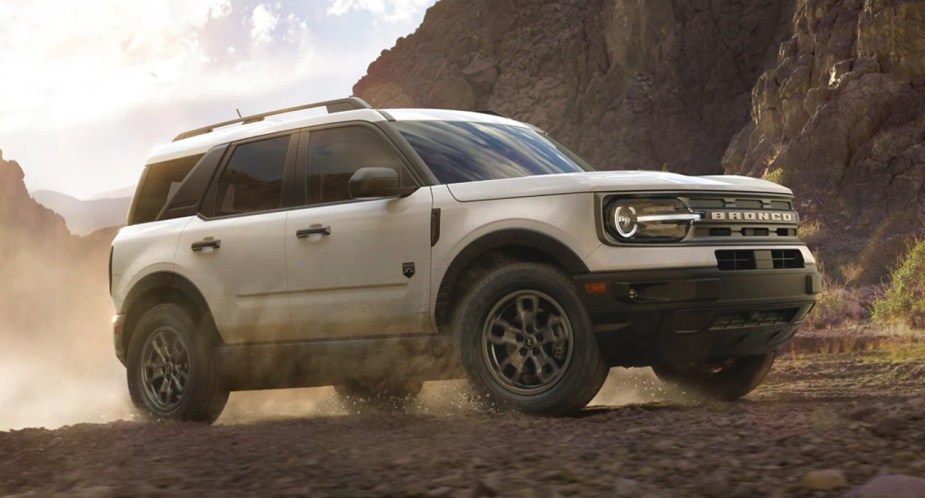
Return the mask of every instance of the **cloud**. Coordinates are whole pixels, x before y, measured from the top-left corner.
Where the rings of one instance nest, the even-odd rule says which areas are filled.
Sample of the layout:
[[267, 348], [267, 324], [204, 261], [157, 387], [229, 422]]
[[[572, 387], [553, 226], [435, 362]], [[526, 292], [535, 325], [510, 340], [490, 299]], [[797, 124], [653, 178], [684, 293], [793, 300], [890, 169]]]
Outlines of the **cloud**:
[[333, 0], [326, 13], [339, 17], [352, 11], [366, 11], [373, 14], [379, 20], [384, 20], [390, 23], [408, 22], [420, 9], [433, 3], [433, 0]]
[[266, 4], [259, 4], [254, 8], [251, 20], [251, 30], [250, 34], [253, 41], [259, 45], [268, 44], [273, 41], [272, 34], [276, 28], [280, 18], [279, 13], [273, 11], [273, 7]]
[[[311, 64], [315, 53], [310, 32], [299, 14], [280, 12], [281, 4], [262, 4], [247, 10], [227, 0], [163, 0], [156, 2], [126, 2], [122, 0], [100, 0], [61, 4], [53, 0], [36, 0], [28, 2], [0, 2], [0, 18], [5, 20], [0, 35], [0, 131], [56, 126], [62, 127], [114, 115], [146, 105], [245, 94], [259, 88], [269, 91], [306, 77], [316, 70]], [[242, 32], [241, 25], [252, 28]]]

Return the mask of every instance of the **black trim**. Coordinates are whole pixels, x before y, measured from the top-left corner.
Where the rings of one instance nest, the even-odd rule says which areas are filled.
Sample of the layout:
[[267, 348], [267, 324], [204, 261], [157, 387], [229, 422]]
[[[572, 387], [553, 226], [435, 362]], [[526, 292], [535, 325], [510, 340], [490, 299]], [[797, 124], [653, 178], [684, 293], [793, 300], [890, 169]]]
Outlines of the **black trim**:
[[205, 194], [228, 148], [227, 143], [212, 148], [204, 154], [184, 180], [180, 187], [160, 212], [156, 220], [164, 220], [196, 215], [200, 211]]
[[539, 232], [523, 229], [511, 229], [491, 233], [483, 236], [472, 242], [461, 251], [449, 266], [442, 279], [436, 301], [435, 314], [438, 326], [449, 322], [450, 301], [452, 293], [465, 269], [483, 255], [493, 250], [521, 248], [542, 253], [559, 264], [567, 271], [574, 274], [585, 273], [589, 271], [583, 260], [567, 246], [552, 237]]
[[441, 208], [433, 208], [431, 214], [431, 245], [432, 247], [436, 245], [440, 238], [441, 224]]
[[[576, 283], [599, 336], [602, 349], [612, 365], [635, 366], [648, 365], [664, 361], [706, 361], [724, 357], [766, 353], [777, 349], [793, 335], [805, 315], [804, 311], [814, 304], [821, 289], [819, 276], [814, 265], [810, 264], [806, 268], [796, 269], [728, 271], [715, 268], [698, 268], [589, 273], [575, 276]], [[606, 293], [592, 294], [586, 290], [586, 284], [606, 282]]]
[[[125, 319], [122, 330], [123, 347], [127, 350], [135, 326], [142, 315], [149, 307], [166, 301], [172, 293], [180, 294], [193, 305], [200, 317], [208, 317], [211, 321], [211, 313], [208, 303], [200, 291], [191, 281], [180, 275], [170, 272], [158, 272], [146, 276], [133, 286], [127, 295], [117, 313], [124, 315]], [[140, 304], [148, 304], [149, 306], [136, 307]]]

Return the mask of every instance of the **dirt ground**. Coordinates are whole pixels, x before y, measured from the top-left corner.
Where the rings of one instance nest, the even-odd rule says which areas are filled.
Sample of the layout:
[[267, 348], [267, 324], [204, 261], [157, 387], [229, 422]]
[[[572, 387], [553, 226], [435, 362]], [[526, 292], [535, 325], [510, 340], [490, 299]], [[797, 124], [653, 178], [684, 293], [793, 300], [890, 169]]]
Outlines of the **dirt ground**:
[[[648, 369], [615, 370], [593, 405], [574, 418], [553, 419], [476, 411], [461, 382], [429, 383], [417, 404], [404, 412], [348, 414], [329, 389], [234, 394], [224, 415], [214, 427], [189, 424], [151, 424], [129, 421], [68, 426], [56, 430], [28, 429], [0, 433], [0, 496], [515, 496], [536, 497], [581, 496], [839, 496], [879, 474], [896, 473], [925, 477], [925, 348], [907, 344], [864, 353], [788, 354], [779, 359], [767, 383], [737, 403], [700, 402], [663, 391]], [[832, 491], [815, 491], [807, 487], [808, 472], [833, 469], [835, 477]]]

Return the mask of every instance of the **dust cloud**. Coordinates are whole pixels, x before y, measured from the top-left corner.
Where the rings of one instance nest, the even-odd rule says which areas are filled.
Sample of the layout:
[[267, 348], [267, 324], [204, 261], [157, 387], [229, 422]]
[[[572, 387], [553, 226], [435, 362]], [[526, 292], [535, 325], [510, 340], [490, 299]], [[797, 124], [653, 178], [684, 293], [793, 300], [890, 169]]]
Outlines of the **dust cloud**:
[[101, 422], [131, 417], [132, 412], [125, 387], [124, 370], [114, 355], [110, 324], [113, 311], [107, 288], [107, 236], [100, 239], [63, 238], [36, 250], [3, 251], [4, 264], [0, 269], [0, 408], [0, 430], [40, 427], [52, 428], [83, 422]]
[[[102, 423], [136, 418], [127, 391], [124, 367], [116, 359], [112, 343], [111, 320], [114, 311], [108, 291], [107, 269], [109, 245], [115, 230], [92, 237], [64, 239], [44, 246], [42, 251], [17, 250], [0, 247], [5, 262], [0, 271], [0, 430], [36, 427], [54, 428], [80, 423]], [[318, 416], [341, 416], [362, 411], [345, 404], [331, 387], [242, 392], [233, 392], [218, 424], [237, 424], [280, 419]], [[609, 406], [664, 401], [665, 396], [650, 369], [613, 369], [607, 383], [591, 404]], [[474, 414], [480, 409], [465, 381], [426, 382], [422, 394], [404, 409], [409, 412], [437, 416]]]

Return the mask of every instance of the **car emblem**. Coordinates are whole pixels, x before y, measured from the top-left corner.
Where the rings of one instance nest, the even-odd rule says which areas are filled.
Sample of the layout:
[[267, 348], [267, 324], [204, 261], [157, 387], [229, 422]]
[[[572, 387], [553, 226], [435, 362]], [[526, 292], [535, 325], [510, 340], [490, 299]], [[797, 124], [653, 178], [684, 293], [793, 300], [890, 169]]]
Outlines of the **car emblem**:
[[414, 262], [406, 262], [402, 264], [402, 271], [404, 276], [410, 279], [415, 273], [415, 266]]

